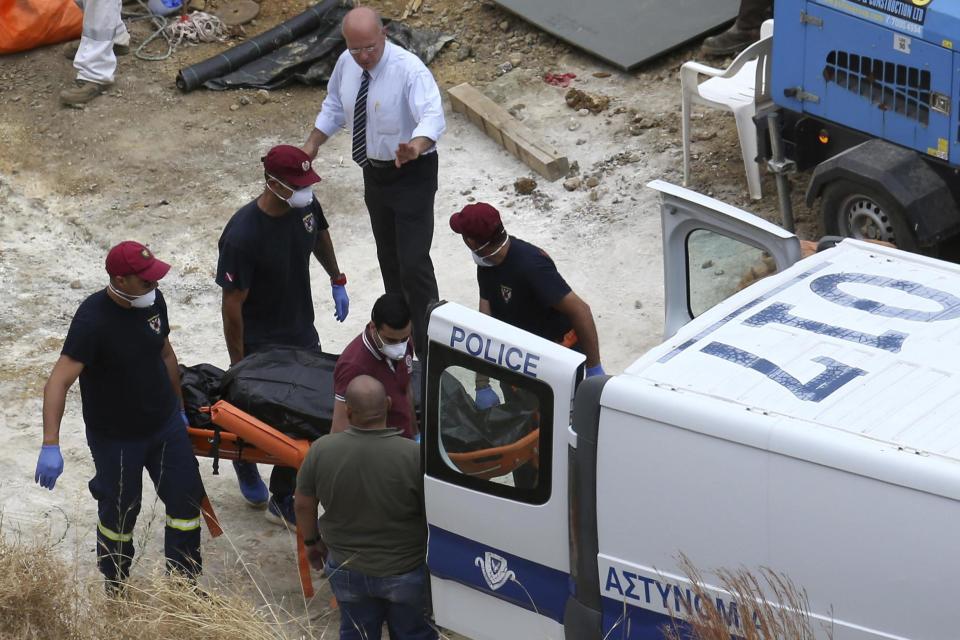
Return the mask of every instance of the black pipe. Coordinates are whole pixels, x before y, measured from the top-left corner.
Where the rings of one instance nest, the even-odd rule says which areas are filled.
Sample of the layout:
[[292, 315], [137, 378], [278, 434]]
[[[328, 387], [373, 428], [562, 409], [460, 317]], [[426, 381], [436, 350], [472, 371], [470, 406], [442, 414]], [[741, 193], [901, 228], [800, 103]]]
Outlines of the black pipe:
[[182, 91], [189, 92], [199, 87], [208, 80], [226, 75], [253, 61], [266, 55], [320, 27], [330, 11], [345, 7], [353, 7], [353, 0], [325, 0], [281, 24], [230, 49], [189, 67], [180, 70], [176, 80], [177, 87]]

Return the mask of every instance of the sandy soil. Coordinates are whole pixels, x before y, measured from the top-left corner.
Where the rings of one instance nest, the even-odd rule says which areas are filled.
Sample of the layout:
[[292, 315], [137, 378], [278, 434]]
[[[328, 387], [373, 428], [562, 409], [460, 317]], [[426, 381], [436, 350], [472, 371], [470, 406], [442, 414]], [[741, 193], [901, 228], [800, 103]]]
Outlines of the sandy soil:
[[[66, 470], [52, 493], [35, 486], [32, 475], [40, 442], [41, 390], [78, 303], [107, 282], [102, 265], [106, 249], [125, 238], [145, 242], [175, 267], [162, 284], [169, 305], [174, 347], [183, 363], [227, 364], [214, 274], [219, 233], [229, 217], [262, 189], [260, 157], [272, 144], [303, 142], [325, 92], [298, 86], [275, 92], [266, 104], [257, 103], [253, 91], [179, 93], [173, 84], [177, 69], [214, 54], [228, 45], [184, 47], [166, 61], [155, 63], [122, 57], [114, 89], [82, 111], [59, 107], [56, 94], [72, 77], [72, 68], [56, 46], [0, 59], [0, 394], [3, 398], [0, 494], [3, 533], [62, 537], [65, 553], [77, 553], [81, 570], [93, 572], [95, 505], [86, 488], [93, 466], [84, 440], [78, 390], [71, 391], [61, 433]], [[683, 50], [627, 75], [568, 48], [490, 4], [473, 0], [427, 0], [411, 25], [437, 27], [457, 37], [432, 65], [442, 90], [467, 80], [481, 87], [577, 164], [582, 182], [593, 176], [598, 186], [566, 191], [562, 181], [546, 182], [488, 139], [464, 118], [448, 111], [448, 129], [440, 144], [441, 166], [433, 254], [442, 298], [473, 307], [477, 300], [474, 266], [463, 244], [447, 227], [447, 216], [471, 200], [491, 202], [501, 210], [508, 231], [548, 250], [574, 289], [593, 306], [607, 372], [619, 372], [659, 339], [662, 328], [662, 276], [659, 214], [656, 195], [643, 185], [654, 178], [681, 182], [678, 66], [696, 51]], [[316, 191], [329, 220], [340, 264], [350, 278], [351, 313], [345, 324], [337, 324], [323, 272], [316, 264], [314, 293], [319, 333], [325, 350], [337, 352], [361, 329], [382, 286], [361, 193], [361, 173], [349, 160], [349, 137], [341, 134], [324, 146], [315, 166], [324, 179]], [[239, 556], [254, 566], [269, 586], [268, 600], [298, 606], [298, 586], [291, 535], [243, 505], [229, 464], [215, 477], [207, 460], [200, 461], [205, 485], [229, 536], [203, 542], [210, 580], [230, 573]], [[705, 112], [696, 116], [695, 183], [703, 192], [776, 218], [773, 182], [766, 178], [764, 202], [749, 206], [732, 117]], [[541, 81], [545, 71], [576, 73], [572, 87], [611, 98], [610, 108], [599, 114], [579, 115], [564, 103], [564, 90]], [[301, 11], [307, 2], [267, 2], [250, 33], [260, 32]], [[152, 491], [147, 487], [140, 527], [148, 555], [161, 556], [162, 525], [148, 525]], [[534, 177], [538, 188], [530, 195], [517, 195], [513, 184], [520, 177]], [[399, 16], [403, 2], [372, 2], [389, 16]], [[325, 616], [326, 596], [324, 592], [309, 606], [312, 617]], [[800, 234], [815, 236], [814, 223], [801, 214]], [[143, 25], [132, 28], [135, 43], [146, 36]], [[501, 74], [505, 61], [517, 68]]]

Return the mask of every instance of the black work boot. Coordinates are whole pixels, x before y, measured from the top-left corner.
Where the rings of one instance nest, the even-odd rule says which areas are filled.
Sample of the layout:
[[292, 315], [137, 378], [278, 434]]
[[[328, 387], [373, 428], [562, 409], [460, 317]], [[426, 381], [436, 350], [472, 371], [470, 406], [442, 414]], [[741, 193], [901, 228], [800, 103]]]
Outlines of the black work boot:
[[736, 23], [726, 31], [714, 36], [709, 37], [704, 40], [701, 50], [703, 54], [713, 56], [724, 56], [738, 53], [761, 38], [759, 29], [743, 29]]

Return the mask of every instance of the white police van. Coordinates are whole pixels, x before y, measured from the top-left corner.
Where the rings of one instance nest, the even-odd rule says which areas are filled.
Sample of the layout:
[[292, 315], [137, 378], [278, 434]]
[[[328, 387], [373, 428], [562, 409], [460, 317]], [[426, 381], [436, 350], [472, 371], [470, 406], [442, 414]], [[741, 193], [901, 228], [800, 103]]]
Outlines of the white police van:
[[[476, 639], [654, 639], [672, 616], [683, 616], [690, 585], [678, 566], [681, 552], [702, 570], [770, 567], [807, 590], [812, 616], [828, 623], [836, 640], [905, 638], [947, 640], [960, 635], [960, 267], [913, 254], [851, 240], [802, 260], [798, 238], [754, 216], [701, 195], [658, 181], [650, 185], [662, 193], [668, 339], [618, 375], [581, 381], [584, 357], [456, 304], [438, 304], [430, 316], [424, 444], [425, 488], [433, 609], [438, 624]], [[518, 406], [540, 429], [521, 446], [465, 452], [448, 406], [451, 379], [472, 394], [475, 374], [488, 376], [503, 401], [502, 411]], [[729, 291], [717, 291], [718, 276], [767, 259], [777, 273], [742, 289], [730, 278]], [[744, 624], [736, 605], [715, 585], [708, 585], [734, 633]], [[510, 473], [509, 454], [525, 464]]]

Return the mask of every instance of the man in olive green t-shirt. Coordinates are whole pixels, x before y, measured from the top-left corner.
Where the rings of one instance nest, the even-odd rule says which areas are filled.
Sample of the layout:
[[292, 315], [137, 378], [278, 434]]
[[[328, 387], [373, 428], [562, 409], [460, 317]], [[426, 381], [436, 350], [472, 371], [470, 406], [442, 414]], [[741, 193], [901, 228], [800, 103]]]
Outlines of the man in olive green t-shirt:
[[[426, 618], [427, 575], [425, 562], [427, 537], [419, 445], [385, 424], [390, 402], [382, 384], [371, 376], [360, 375], [347, 385], [345, 400], [349, 428], [344, 432], [323, 436], [314, 442], [298, 472], [295, 499], [297, 521], [302, 530], [310, 563], [317, 571], [324, 570], [341, 609], [340, 639], [357, 638], [379, 638], [384, 621], [388, 623], [394, 638], [433, 640], [438, 634]], [[318, 505], [325, 511], [318, 521]]]

